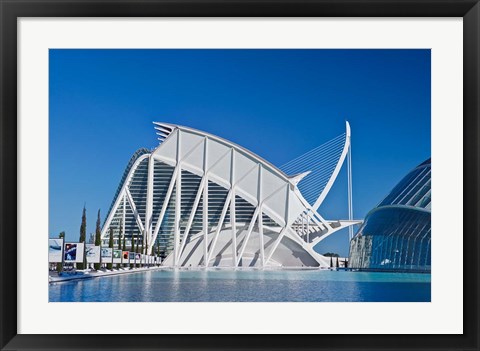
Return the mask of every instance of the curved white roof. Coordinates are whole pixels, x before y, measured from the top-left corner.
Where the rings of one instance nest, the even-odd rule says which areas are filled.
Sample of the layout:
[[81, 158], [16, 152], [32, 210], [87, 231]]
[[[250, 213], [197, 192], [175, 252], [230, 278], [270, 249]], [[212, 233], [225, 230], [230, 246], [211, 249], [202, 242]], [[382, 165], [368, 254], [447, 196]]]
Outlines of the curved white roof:
[[[265, 207], [264, 211], [273, 219], [282, 225], [295, 219], [304, 207], [302, 199], [298, 198], [298, 193], [294, 194], [294, 184], [289, 177], [275, 166], [254, 153], [234, 143], [214, 135], [191, 128], [177, 125], [155, 122], [154, 124], [163, 130], [170, 127], [171, 131], [168, 135], [152, 153], [155, 158], [170, 165], [175, 166], [180, 162], [181, 168], [199, 176], [203, 176], [205, 168], [208, 174], [208, 179], [228, 189], [233, 185], [237, 194], [255, 206], [261, 201]], [[290, 215], [287, 215], [287, 200], [288, 192], [292, 195], [290, 201]]]

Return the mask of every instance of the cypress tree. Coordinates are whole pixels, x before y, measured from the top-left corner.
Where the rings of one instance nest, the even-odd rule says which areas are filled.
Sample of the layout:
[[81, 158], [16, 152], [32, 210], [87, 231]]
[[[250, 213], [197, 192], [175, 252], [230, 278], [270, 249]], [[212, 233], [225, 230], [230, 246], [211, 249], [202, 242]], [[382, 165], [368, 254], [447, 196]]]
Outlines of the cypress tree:
[[[141, 253], [143, 256], [144, 252], [144, 240], [142, 240], [141, 247]], [[140, 265], [142, 268], [143, 264], [143, 260], [141, 257], [141, 263]]]
[[118, 238], [118, 250], [122, 250], [122, 242], [121, 237], [123, 233], [123, 222], [124, 221], [120, 220], [120, 226]]
[[[110, 227], [109, 234], [109, 248], [112, 248], [112, 256], [113, 254], [113, 229], [114, 228]], [[112, 269], [113, 266], [112, 263], [108, 263], [107, 266], [108, 269]]]
[[333, 260], [331, 255], [330, 257], [330, 268], [334, 267], [333, 266]]
[[339, 268], [339, 259], [337, 256], [336, 261], [336, 268]]
[[[126, 251], [126, 240], [125, 235], [123, 235], [123, 239], [122, 242], [123, 240], [122, 247], [122, 254], [123, 256], [123, 251]], [[122, 265], [123, 267], [123, 264]]]
[[[63, 266], [62, 262], [58, 262], [56, 266], [56, 268], [57, 272], [61, 272], [63, 267]], [[63, 231], [59, 233], [59, 238], [65, 240], [65, 232]], [[63, 262], [63, 258], [62, 256], [62, 260]], [[64, 244], [64, 241], [63, 242]]]
[[[82, 219], [81, 223], [80, 232], [79, 242], [84, 244], [85, 246], [86, 236], [86, 209], [85, 204], [83, 210], [82, 215]], [[78, 263], [77, 266], [80, 269], [84, 269], [86, 266], [86, 258], [84, 254], [83, 257], [84, 255], [83, 263]]]
[[[121, 218], [120, 223], [120, 225], [118, 237], [118, 250], [122, 250], [122, 238], [121, 238], [123, 231], [123, 223]], [[120, 262], [118, 265], [117, 263], [117, 268], [121, 267], [122, 265]], [[123, 257], [123, 251], [121, 256]]]
[[[139, 253], [139, 242], [138, 237], [136, 241], [136, 246], [135, 253]], [[136, 260], [135, 263], [135, 267], [138, 267], [138, 264]]]
[[126, 251], [126, 239], [124, 233], [123, 235], [123, 239], [122, 250], [125, 251]]
[[[96, 227], [95, 236], [95, 240], [94, 244], [97, 246], [101, 246], [101, 240], [100, 217], [100, 210], [99, 208], [97, 215]], [[96, 270], [100, 269], [100, 263], [95, 263], [94, 266]]]
[[[129, 251], [134, 252], [135, 252], [135, 243], [133, 235], [132, 234], [131, 245], [131, 250]], [[134, 268], [134, 262], [131, 262], [130, 265], [131, 268]]]

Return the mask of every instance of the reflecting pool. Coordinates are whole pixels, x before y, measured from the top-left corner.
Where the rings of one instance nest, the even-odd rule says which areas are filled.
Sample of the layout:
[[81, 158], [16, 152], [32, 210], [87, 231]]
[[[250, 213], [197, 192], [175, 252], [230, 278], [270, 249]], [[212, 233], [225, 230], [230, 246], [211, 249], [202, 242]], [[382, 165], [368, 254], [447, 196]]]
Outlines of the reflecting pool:
[[205, 270], [191, 271], [156, 270], [147, 272], [127, 274], [50, 284], [49, 289], [49, 301], [54, 302], [246, 302], [286, 302], [290, 301], [303, 302], [420, 302], [430, 301], [431, 296], [430, 274], [390, 273], [367, 272], [303, 270], [263, 271], [237, 271]]

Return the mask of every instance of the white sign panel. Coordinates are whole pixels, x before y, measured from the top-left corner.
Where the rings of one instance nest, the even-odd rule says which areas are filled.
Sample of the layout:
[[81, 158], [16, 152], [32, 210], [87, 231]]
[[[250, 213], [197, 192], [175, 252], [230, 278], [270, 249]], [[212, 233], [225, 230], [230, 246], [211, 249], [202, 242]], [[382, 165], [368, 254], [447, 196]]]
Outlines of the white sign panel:
[[87, 244], [86, 243], [85, 252], [87, 263], [100, 263], [100, 246], [96, 246], [93, 244]]
[[139, 253], [135, 253], [135, 263], [138, 264], [141, 262], [141, 254]]
[[129, 252], [127, 251], [122, 251], [122, 263], [127, 264], [129, 263]]
[[103, 247], [101, 249], [101, 262], [104, 263], [112, 263], [113, 261], [113, 248]]
[[64, 262], [75, 263], [81, 263], [83, 262], [84, 254], [84, 243], [65, 243], [64, 248]]
[[114, 248], [113, 253], [113, 263], [120, 264], [118, 263], [122, 263], [122, 250], [115, 250]]
[[49, 239], [49, 262], [52, 263], [57, 263], [62, 262], [63, 246], [63, 239], [59, 238], [55, 238], [57, 239]]

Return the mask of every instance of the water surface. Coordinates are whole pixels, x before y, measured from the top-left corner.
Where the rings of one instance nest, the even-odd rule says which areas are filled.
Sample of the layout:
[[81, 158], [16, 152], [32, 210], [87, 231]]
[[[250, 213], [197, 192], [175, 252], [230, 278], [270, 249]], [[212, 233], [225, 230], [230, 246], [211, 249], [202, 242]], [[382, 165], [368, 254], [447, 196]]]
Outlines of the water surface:
[[225, 271], [209, 270], [187, 271], [158, 270], [152, 271], [52, 284], [49, 287], [49, 301], [54, 302], [245, 302], [293, 302], [394, 302], [431, 301], [430, 274], [328, 271], [309, 270], [259, 271]]

